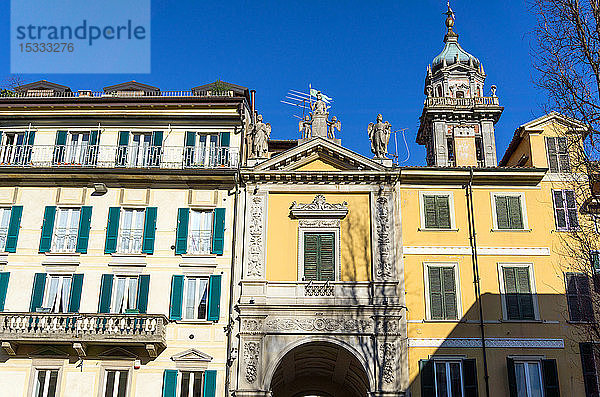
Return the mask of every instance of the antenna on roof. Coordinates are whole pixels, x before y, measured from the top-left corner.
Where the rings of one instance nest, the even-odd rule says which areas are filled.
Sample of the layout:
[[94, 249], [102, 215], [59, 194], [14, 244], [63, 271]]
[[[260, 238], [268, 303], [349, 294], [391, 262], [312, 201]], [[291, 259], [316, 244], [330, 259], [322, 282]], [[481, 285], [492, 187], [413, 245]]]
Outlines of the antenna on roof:
[[[404, 163], [409, 160], [410, 156], [410, 150], [406, 140], [405, 133], [405, 131], [409, 129], [407, 128], [396, 130], [391, 132], [394, 136], [395, 148], [395, 153], [393, 154], [389, 154], [392, 156], [394, 164], [399, 165], [400, 163]], [[407, 157], [403, 161], [399, 161], [398, 149], [397, 136], [398, 133], [401, 133], [406, 149], [407, 153]]]
[[[301, 108], [301, 116], [297, 114], [293, 114], [292, 116], [299, 119], [304, 119], [310, 112], [312, 108], [312, 104], [316, 99], [317, 94], [319, 91], [313, 88], [309, 82], [308, 92], [291, 89], [287, 92], [284, 99], [279, 102], [295, 107], [298, 112]], [[326, 95], [321, 92], [322, 100], [329, 106], [334, 99]]]

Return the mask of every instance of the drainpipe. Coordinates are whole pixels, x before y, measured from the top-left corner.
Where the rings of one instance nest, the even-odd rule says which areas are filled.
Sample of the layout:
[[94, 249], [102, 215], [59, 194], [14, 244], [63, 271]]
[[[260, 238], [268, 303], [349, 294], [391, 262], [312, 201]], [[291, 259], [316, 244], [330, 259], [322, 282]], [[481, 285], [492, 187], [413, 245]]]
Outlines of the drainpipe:
[[490, 397], [489, 382], [489, 377], [487, 363], [487, 356], [485, 340], [485, 333], [482, 304], [479, 272], [477, 252], [477, 248], [475, 222], [473, 204], [472, 184], [473, 178], [473, 167], [470, 167], [470, 176], [468, 184], [465, 184], [467, 209], [469, 226], [469, 237], [472, 254], [472, 260], [474, 279], [475, 296], [478, 302], [480, 337], [482, 345], [483, 365], [486, 396]]

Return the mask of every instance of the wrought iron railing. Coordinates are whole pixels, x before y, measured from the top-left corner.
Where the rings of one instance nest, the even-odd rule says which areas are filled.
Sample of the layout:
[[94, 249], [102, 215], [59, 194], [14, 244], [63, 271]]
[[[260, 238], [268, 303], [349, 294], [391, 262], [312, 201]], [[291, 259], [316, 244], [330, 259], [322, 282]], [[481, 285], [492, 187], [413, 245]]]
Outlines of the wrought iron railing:
[[56, 228], [54, 235], [52, 239], [52, 252], [61, 253], [68, 253], [75, 252], [77, 243], [78, 232], [78, 228]]
[[236, 168], [239, 160], [239, 152], [238, 148], [222, 147], [214, 147], [207, 151], [191, 147], [133, 146], [86, 145], [77, 147], [68, 145], [18, 145], [16, 146], [0, 146], [0, 167], [10, 166], [15, 167], [56, 167], [127, 168], [157, 168], [176, 169], [199, 168]]
[[428, 97], [425, 101], [425, 106], [429, 107], [442, 106], [465, 107], [484, 106], [488, 105], [499, 106], [499, 97], [482, 97], [464, 98], [442, 97]]
[[209, 229], [209, 231], [190, 231], [188, 238], [188, 252], [192, 254], [208, 254], [211, 252], [212, 238], [212, 233]]
[[143, 235], [143, 229], [121, 229], [119, 237], [119, 246], [118, 253], [141, 253], [142, 249]]
[[234, 90], [204, 90], [200, 91], [196, 90], [168, 91], [152, 91], [148, 92], [142, 91], [117, 91], [111, 92], [83, 90], [76, 92], [58, 92], [51, 90], [31, 90], [23, 92], [14, 92], [0, 96], [0, 100], [7, 98], [46, 98], [50, 97], [57, 98], [100, 98], [123, 97], [142, 97], [146, 98], [151, 97], [234, 97]]

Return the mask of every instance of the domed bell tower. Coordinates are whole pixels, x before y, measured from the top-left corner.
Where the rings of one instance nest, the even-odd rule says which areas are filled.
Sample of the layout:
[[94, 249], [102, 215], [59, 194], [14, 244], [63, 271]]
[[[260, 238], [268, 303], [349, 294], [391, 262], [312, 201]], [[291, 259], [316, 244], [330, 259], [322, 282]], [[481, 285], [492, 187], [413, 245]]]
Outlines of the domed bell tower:
[[424, 93], [427, 97], [425, 101], [416, 142], [427, 147], [427, 164], [431, 166], [447, 167], [458, 166], [495, 167], [497, 163], [494, 130], [495, 124], [501, 116], [503, 109], [499, 104], [495, 86], [491, 86], [491, 96], [484, 96], [484, 85], [486, 76], [481, 62], [462, 48], [458, 42], [458, 34], [453, 31], [455, 19], [454, 14], [448, 4], [446, 23], [447, 32], [444, 38], [445, 47], [427, 68]]

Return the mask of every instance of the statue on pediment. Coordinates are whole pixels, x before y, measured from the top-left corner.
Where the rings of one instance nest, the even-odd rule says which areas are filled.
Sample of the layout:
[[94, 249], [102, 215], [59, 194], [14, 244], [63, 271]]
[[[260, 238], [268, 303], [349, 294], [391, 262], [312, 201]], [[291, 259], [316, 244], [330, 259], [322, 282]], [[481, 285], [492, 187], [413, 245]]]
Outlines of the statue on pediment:
[[301, 132], [301, 138], [306, 140], [310, 139], [312, 135], [311, 128], [312, 123], [311, 120], [310, 115], [305, 115], [304, 119], [300, 120], [299, 123], [299, 132]]
[[375, 156], [375, 158], [380, 158], [378, 159], [386, 158], [387, 152], [387, 148], [389, 141], [391, 133], [391, 124], [387, 121], [383, 122], [383, 116], [378, 113], [376, 123], [369, 123], [368, 128], [368, 135], [371, 142], [371, 149]]
[[336, 128], [340, 133], [341, 131], [341, 121], [336, 118], [338, 117], [334, 116], [333, 116], [331, 120], [327, 120], [328, 130], [327, 138], [331, 139], [335, 139], [335, 132]]
[[256, 123], [253, 125], [250, 137], [249, 144], [250, 158], [266, 158], [268, 151], [268, 140], [270, 136], [271, 132], [271, 127], [270, 123], [264, 123], [262, 115], [258, 114]]

